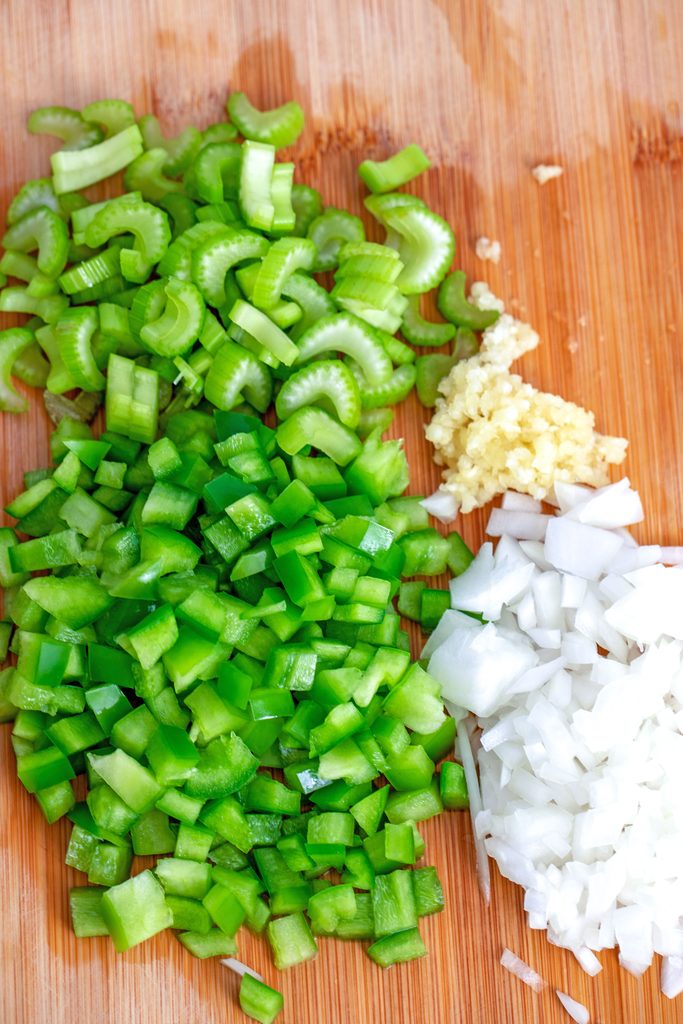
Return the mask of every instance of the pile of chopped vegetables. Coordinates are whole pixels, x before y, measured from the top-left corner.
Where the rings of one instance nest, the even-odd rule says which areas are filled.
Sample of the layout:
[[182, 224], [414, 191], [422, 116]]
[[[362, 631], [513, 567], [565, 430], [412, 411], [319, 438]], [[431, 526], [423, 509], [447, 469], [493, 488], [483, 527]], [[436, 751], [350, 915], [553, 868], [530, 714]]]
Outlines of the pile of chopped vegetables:
[[[409, 473], [400, 442], [381, 440], [392, 409], [415, 385], [432, 395], [445, 363], [477, 350], [460, 271], [446, 277], [455, 250], [452, 229], [420, 199], [394, 190], [429, 165], [420, 148], [413, 145], [383, 163], [365, 162], [359, 172], [372, 191], [365, 204], [387, 232], [386, 245], [368, 241], [360, 218], [323, 204], [316, 190], [293, 182], [294, 164], [276, 161], [276, 148], [294, 143], [304, 123], [298, 103], [261, 113], [239, 92], [227, 101], [231, 121], [165, 139], [154, 116], [138, 119], [123, 100], [99, 100], [79, 112], [56, 106], [33, 112], [28, 129], [60, 137], [50, 177], [26, 183], [9, 206], [1, 270], [0, 311], [29, 314], [27, 325], [0, 332], [0, 406], [18, 412], [27, 404], [11, 385], [10, 374], [43, 389], [56, 428], [51, 439], [52, 466], [26, 473], [25, 490], [6, 507], [17, 526], [0, 528], [0, 576], [9, 620], [1, 625], [2, 654], [15, 653], [17, 663], [0, 673], [0, 714], [12, 721], [18, 776], [51, 823], [65, 815], [74, 823], [65, 860], [91, 883], [70, 890], [71, 915], [77, 937], [110, 935], [121, 952], [170, 927], [194, 956], [234, 955], [241, 924], [267, 935], [277, 967], [286, 968], [316, 956], [320, 936], [366, 940], [370, 957], [383, 967], [425, 954], [418, 919], [444, 907], [436, 869], [416, 866], [426, 848], [418, 824], [447, 808], [467, 807], [463, 769], [450, 760], [456, 724], [444, 711], [439, 684], [412, 657], [393, 602], [404, 578], [462, 571], [472, 557], [456, 533], [445, 539], [431, 525], [418, 497], [403, 497]], [[432, 629], [448, 604], [448, 593], [419, 582], [402, 585], [399, 608]], [[271, 1022], [283, 1005], [279, 994], [246, 970], [239, 999], [247, 1014]], [[78, 192], [125, 168], [125, 194], [93, 203]], [[441, 283], [442, 324], [423, 320], [418, 297]], [[453, 353], [420, 357], [396, 333], [415, 346], [455, 344]], [[104, 395], [105, 430], [97, 437], [89, 425]], [[154, 867], [131, 875], [135, 855], [158, 857]], [[331, 291], [314, 278], [321, 271], [335, 271]], [[77, 801], [72, 780], [86, 780]]]

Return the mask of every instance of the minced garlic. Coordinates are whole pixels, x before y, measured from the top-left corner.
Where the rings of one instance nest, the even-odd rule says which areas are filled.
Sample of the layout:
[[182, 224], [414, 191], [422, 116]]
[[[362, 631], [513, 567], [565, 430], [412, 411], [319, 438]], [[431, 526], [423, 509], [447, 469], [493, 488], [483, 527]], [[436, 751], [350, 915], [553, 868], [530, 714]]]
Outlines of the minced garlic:
[[550, 494], [556, 480], [601, 486], [608, 482], [607, 466], [624, 460], [627, 440], [595, 433], [594, 414], [553, 394], [541, 392], [508, 369], [512, 361], [537, 346], [540, 337], [530, 326], [505, 313], [503, 305], [481, 281], [472, 286], [471, 300], [481, 308], [496, 308], [502, 311], [498, 321], [483, 333], [480, 353], [455, 365], [438, 387], [444, 398], [438, 398], [434, 416], [426, 429], [426, 437], [435, 447], [435, 461], [444, 467], [441, 494], [450, 494], [461, 511], [466, 513], [508, 490], [520, 491], [540, 500]]

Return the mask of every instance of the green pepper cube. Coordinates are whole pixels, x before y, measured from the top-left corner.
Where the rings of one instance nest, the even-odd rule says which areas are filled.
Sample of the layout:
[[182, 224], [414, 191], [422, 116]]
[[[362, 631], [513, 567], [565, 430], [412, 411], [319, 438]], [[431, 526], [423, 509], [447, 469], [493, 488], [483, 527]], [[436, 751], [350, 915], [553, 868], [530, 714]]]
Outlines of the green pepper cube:
[[353, 817], [349, 813], [331, 812], [324, 812], [309, 819], [307, 831], [307, 843], [321, 843], [342, 844], [346, 846], [352, 846], [354, 841], [354, 829], [355, 823]]
[[47, 736], [65, 755], [70, 756], [95, 746], [104, 738], [104, 733], [93, 714], [89, 710], [78, 715], [65, 717], [59, 720], [45, 730]]
[[118, 845], [106, 842], [101, 842], [94, 851], [88, 872], [88, 879], [91, 883], [108, 886], [116, 886], [128, 879], [132, 862], [132, 851], [129, 845]]
[[294, 702], [289, 690], [266, 687], [252, 688], [249, 698], [249, 709], [252, 717], [256, 722], [264, 719], [289, 718], [294, 714]]
[[390, 791], [387, 785], [374, 790], [370, 795], [359, 801], [350, 808], [350, 813], [368, 836], [376, 834], [383, 817]]
[[211, 887], [211, 868], [209, 864], [190, 859], [182, 859], [174, 857], [168, 857], [158, 861], [154, 872], [167, 893], [193, 899], [202, 900]]
[[404, 864], [414, 864], [416, 859], [413, 827], [409, 821], [397, 825], [387, 824], [384, 830], [385, 848], [385, 858]]
[[144, 618], [124, 635], [126, 644], [145, 670], [153, 667], [161, 657], [171, 649], [178, 639], [178, 628], [173, 609], [170, 605], [163, 605]]
[[85, 938], [109, 935], [108, 929], [101, 913], [101, 901], [105, 890], [99, 887], [91, 886], [71, 888], [69, 892], [69, 906], [73, 931], [77, 938]]
[[278, 969], [283, 970], [314, 958], [319, 950], [305, 918], [301, 912], [278, 918], [270, 921], [267, 927], [267, 936], [272, 950], [275, 963]]
[[423, 916], [442, 911], [444, 907], [444, 893], [436, 869], [430, 865], [413, 870], [412, 874], [416, 905], [418, 916]]
[[215, 838], [213, 831], [181, 821], [177, 835], [174, 853], [176, 858], [204, 862], [208, 856]]
[[464, 769], [462, 765], [448, 761], [442, 764], [440, 774], [440, 794], [445, 808], [452, 809], [466, 809], [469, 805], [469, 801]]
[[427, 955], [427, 950], [417, 928], [412, 928], [399, 933], [385, 936], [376, 941], [368, 948], [367, 952], [371, 959], [381, 967], [386, 968], [396, 963], [406, 962]]
[[156, 808], [140, 816], [132, 825], [130, 831], [134, 854], [138, 856], [153, 855], [159, 855], [173, 852], [176, 845], [176, 836], [170, 827], [168, 815]]
[[118, 952], [123, 952], [172, 925], [172, 915], [164, 900], [164, 889], [151, 871], [147, 870], [110, 889], [102, 897], [100, 911]]
[[151, 772], [122, 750], [118, 749], [111, 753], [103, 755], [89, 754], [90, 762], [94, 770], [102, 779], [130, 808], [138, 813], [143, 813], [152, 809], [157, 799], [161, 796], [162, 790]]
[[308, 903], [308, 914], [314, 929], [319, 933], [326, 934], [332, 934], [336, 929], [340, 920], [349, 920], [355, 916], [357, 908], [356, 899], [353, 888], [350, 884], [332, 885], [312, 895]]
[[35, 795], [48, 823], [52, 824], [70, 811], [75, 806], [75, 798], [72, 786], [70, 781], [65, 780], [43, 790], [39, 790]]
[[372, 895], [375, 930], [377, 937], [416, 927], [418, 918], [412, 879], [412, 871], [397, 870], [385, 875], [378, 875]]
[[40, 641], [34, 681], [40, 686], [58, 686], [64, 678], [69, 659], [70, 651], [70, 645], [47, 639]]
[[418, 745], [410, 745], [398, 755], [389, 756], [386, 763], [385, 774], [388, 780], [396, 791], [407, 791], [421, 789], [429, 786], [435, 770], [435, 765], [426, 753], [423, 747]]
[[199, 760], [199, 753], [186, 732], [178, 727], [160, 724], [149, 740], [145, 753], [151, 767], [158, 781], [164, 786], [181, 784], [190, 773]]
[[323, 584], [310, 561], [296, 551], [291, 551], [286, 554], [274, 560], [273, 567], [290, 599], [297, 605], [301, 607], [311, 602], [327, 597]]
[[113, 683], [85, 690], [85, 700], [105, 735], [109, 736], [113, 727], [117, 721], [134, 709], [119, 687]]
[[47, 789], [60, 783], [75, 778], [75, 773], [69, 760], [61, 750], [54, 746], [49, 746], [37, 751], [21, 755], [17, 759], [17, 774], [20, 780], [27, 790], [32, 793]]
[[438, 682], [415, 663], [389, 693], [384, 702], [383, 709], [386, 714], [399, 719], [410, 729], [426, 733], [434, 731], [442, 725], [446, 716], [441, 697], [441, 688]]
[[237, 946], [233, 936], [228, 936], [218, 928], [213, 928], [207, 933], [189, 931], [179, 934], [178, 938], [182, 945], [194, 956], [201, 959], [217, 956], [229, 956], [237, 953]]
[[222, 885], [216, 884], [204, 896], [202, 902], [216, 925], [227, 935], [234, 936], [245, 919], [246, 914], [242, 905], [229, 889]]
[[284, 998], [280, 993], [246, 972], [242, 977], [240, 985], [239, 996], [240, 1006], [245, 1014], [261, 1024], [272, 1024], [284, 1006]]

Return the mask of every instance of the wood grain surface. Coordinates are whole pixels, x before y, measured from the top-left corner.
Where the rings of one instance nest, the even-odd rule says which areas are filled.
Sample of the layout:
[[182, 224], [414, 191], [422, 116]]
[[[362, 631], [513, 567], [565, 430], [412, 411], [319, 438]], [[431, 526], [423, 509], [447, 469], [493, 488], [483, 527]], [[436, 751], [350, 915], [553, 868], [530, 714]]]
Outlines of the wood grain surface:
[[[530, 320], [543, 336], [542, 346], [522, 361], [528, 379], [595, 410], [599, 429], [631, 438], [625, 470], [644, 496], [647, 518], [637, 534], [647, 542], [683, 543], [683, 473], [678, 443], [683, 401], [681, 266], [683, 190], [680, 62], [683, 51], [683, 5], [677, 0], [225, 0], [1, 0], [0, 209], [25, 179], [49, 173], [50, 141], [25, 135], [25, 117], [32, 108], [53, 102], [74, 106], [112, 95], [130, 99], [139, 113], [152, 110], [169, 133], [192, 121], [202, 127], [222, 117], [228, 89], [243, 89], [264, 108], [295, 96], [307, 111], [307, 127], [295, 151], [299, 177], [320, 189], [327, 201], [361, 212], [362, 193], [354, 169], [365, 155], [381, 158], [412, 140], [421, 142], [435, 166], [414, 188], [456, 227], [459, 263], [473, 278], [485, 277], [516, 313]], [[494, 877], [492, 906], [485, 908], [477, 891], [469, 820], [451, 813], [424, 825], [428, 862], [436, 865], [446, 886], [447, 910], [423, 922], [429, 958], [382, 973], [358, 945], [324, 941], [317, 961], [277, 975], [264, 944], [244, 932], [240, 954], [285, 993], [283, 1024], [560, 1024], [568, 1019], [552, 991], [558, 986], [589, 1006], [593, 1023], [642, 1024], [683, 1020], [683, 1004], [660, 997], [658, 964], [639, 981], [619, 970], [615, 954], [603, 955], [603, 974], [590, 980], [568, 954], [525, 927], [521, 890]], [[118, 957], [107, 940], [74, 940], [67, 919], [67, 889], [83, 880], [62, 865], [69, 826], [49, 826], [16, 779], [7, 726], [0, 729], [0, 1020], [9, 1024], [223, 1024], [244, 1019], [235, 1003], [238, 980], [216, 962], [196, 962], [169, 933]], [[48, 427], [38, 400], [27, 416], [0, 419], [2, 505], [20, 488], [22, 470], [46, 464]], [[439, 478], [421, 431], [425, 413], [410, 401], [397, 416], [397, 432], [406, 438], [414, 492], [431, 491]], [[551, 984], [539, 997], [497, 965], [505, 944], [531, 963]], [[473, 242], [482, 233], [501, 240], [500, 265], [477, 261]], [[564, 176], [540, 188], [529, 172], [538, 162], [561, 163]], [[481, 542], [484, 513], [458, 524], [470, 542]]]

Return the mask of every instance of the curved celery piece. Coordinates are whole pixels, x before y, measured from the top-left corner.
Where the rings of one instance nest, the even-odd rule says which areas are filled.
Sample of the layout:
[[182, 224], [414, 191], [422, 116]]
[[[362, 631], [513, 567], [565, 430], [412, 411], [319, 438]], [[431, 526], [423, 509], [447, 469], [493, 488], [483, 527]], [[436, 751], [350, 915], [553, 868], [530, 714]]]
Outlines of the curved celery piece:
[[32, 387], [45, 388], [50, 370], [49, 362], [44, 357], [36, 340], [30, 346], [21, 352], [14, 362], [12, 369], [12, 374]]
[[385, 194], [375, 194], [368, 196], [364, 199], [364, 204], [367, 210], [379, 221], [383, 224], [385, 215], [395, 209], [410, 206], [418, 206], [426, 209], [426, 203], [420, 197], [406, 193], [398, 193], [394, 192]]
[[199, 291], [192, 283], [172, 278], [163, 286], [166, 302], [164, 312], [159, 318], [144, 324], [139, 332], [140, 340], [151, 351], [159, 355], [172, 358], [180, 355], [187, 351], [200, 336], [203, 324], [205, 312], [205, 305]]
[[67, 309], [55, 325], [55, 333], [59, 346], [60, 354], [66, 369], [77, 386], [86, 391], [98, 391], [103, 389], [105, 384], [104, 377], [97, 367], [92, 348], [93, 337], [100, 324], [97, 310], [93, 307]]
[[382, 330], [377, 330], [377, 335], [389, 357], [394, 364], [398, 366], [414, 362], [416, 357], [415, 351], [399, 339], [391, 334]]
[[67, 297], [59, 294], [36, 297], [30, 294], [27, 288], [15, 286], [6, 287], [0, 291], [0, 312], [24, 313], [39, 317], [48, 324], [55, 322], [68, 306], [69, 302]]
[[143, 151], [142, 137], [138, 125], [131, 125], [120, 132], [86, 150], [75, 152], [62, 150], [52, 154], [51, 159], [54, 189], [58, 195], [86, 187], [112, 175], [125, 167]]
[[390, 379], [392, 372], [392, 364], [382, 345], [371, 328], [362, 321], [345, 313], [322, 318], [299, 339], [299, 354], [296, 363], [302, 363], [323, 354], [343, 352], [355, 360], [362, 370], [368, 384], [373, 386], [378, 385]]
[[194, 250], [210, 239], [226, 236], [226, 225], [216, 221], [203, 221], [189, 227], [172, 242], [159, 263], [158, 272], [163, 276], [174, 276], [186, 280], [192, 280], [192, 261]]
[[372, 433], [378, 431], [381, 435], [388, 429], [393, 421], [394, 413], [391, 408], [362, 409], [357, 429], [357, 432], [362, 439], [366, 438]]
[[163, 170], [167, 162], [167, 151], [161, 148], [154, 148], [141, 153], [127, 168], [124, 177], [124, 183], [127, 190], [139, 192], [145, 200], [156, 201], [171, 193], [182, 191], [182, 184], [165, 176]]
[[86, 260], [76, 264], [60, 275], [58, 280], [61, 290], [66, 294], [71, 295], [92, 287], [118, 274], [120, 258], [120, 245], [113, 245], [107, 249]]
[[362, 221], [356, 216], [332, 206], [328, 206], [321, 215], [315, 218], [309, 225], [306, 236], [315, 243], [318, 251], [318, 257], [314, 268], [316, 272], [320, 272], [333, 269], [337, 266], [339, 251], [345, 243], [365, 241], [365, 231]]
[[4, 248], [26, 253], [38, 249], [37, 266], [40, 271], [50, 277], [57, 277], [65, 266], [68, 253], [68, 233], [64, 221], [48, 207], [39, 207], [27, 213], [7, 230], [2, 240]]
[[219, 143], [235, 141], [239, 133], [236, 127], [231, 122], [217, 122], [209, 126], [202, 131], [202, 140], [201, 145], [203, 146], [215, 143]]
[[227, 340], [217, 352], [205, 380], [204, 391], [206, 399], [219, 409], [229, 411], [246, 399], [258, 412], [264, 412], [270, 404], [272, 393], [272, 381], [269, 371], [257, 357], [233, 342]]
[[265, 231], [270, 231], [276, 211], [270, 194], [275, 157], [275, 146], [247, 140], [242, 147], [242, 158], [240, 169], [239, 192], [238, 196], [241, 210], [245, 221], [249, 226]]
[[56, 196], [51, 178], [31, 179], [23, 185], [12, 200], [8, 209], [6, 218], [8, 225], [12, 225], [29, 212], [43, 205], [51, 210], [64, 220], [68, 220], [72, 210], [87, 204], [87, 200], [78, 194], [66, 193], [60, 196]]
[[408, 305], [405, 311], [400, 329], [405, 339], [413, 345], [438, 347], [451, 341], [455, 336], [455, 326], [450, 323], [437, 323], [426, 320], [421, 316], [419, 295], [410, 295], [408, 299]]
[[53, 395], [61, 395], [76, 388], [76, 383], [67, 370], [61, 355], [59, 340], [56, 335], [54, 325], [46, 325], [36, 331], [36, 339], [40, 347], [49, 360], [49, 371], [45, 386], [48, 392]]
[[140, 283], [146, 280], [155, 264], [159, 262], [169, 245], [171, 236], [167, 215], [157, 207], [136, 199], [128, 201], [120, 200], [106, 204], [87, 227], [85, 233], [85, 243], [92, 247], [99, 247], [116, 235], [131, 233], [134, 237], [134, 248], [122, 249], [120, 255], [121, 272], [127, 280]]
[[386, 245], [365, 241], [344, 243], [338, 254], [339, 266], [334, 279], [339, 281], [348, 276], [366, 276], [387, 284], [393, 284], [400, 274], [403, 268], [402, 262], [396, 250]]
[[448, 374], [457, 361], [456, 357], [446, 354], [436, 353], [419, 357], [416, 361], [416, 390], [421, 404], [427, 408], [431, 408], [435, 406], [439, 393], [438, 385]]
[[412, 205], [394, 209], [384, 212], [383, 219], [390, 233], [387, 244], [392, 244], [391, 231], [398, 237], [395, 243], [405, 267], [396, 282], [403, 295], [422, 293], [438, 285], [444, 277], [452, 261], [455, 249], [455, 240], [452, 230], [445, 220], [427, 208]]
[[245, 139], [253, 140], [280, 148], [294, 144], [304, 127], [304, 115], [301, 106], [295, 101], [290, 101], [276, 108], [266, 111], [260, 111], [252, 105], [244, 92], [234, 92], [228, 97], [227, 110], [232, 121]]
[[361, 442], [355, 433], [323, 410], [309, 406], [296, 410], [289, 418], [279, 425], [276, 433], [277, 442], [281, 449], [289, 455], [294, 455], [309, 445], [321, 451], [339, 465], [346, 465], [358, 456], [362, 448]]
[[105, 137], [109, 137], [116, 134], [135, 123], [135, 115], [131, 104], [120, 99], [104, 99], [90, 103], [81, 110], [81, 117], [86, 121], [97, 125], [104, 129]]
[[323, 210], [322, 199], [319, 192], [310, 186], [297, 183], [292, 186], [291, 197], [291, 202], [295, 215], [295, 223], [292, 234], [301, 237], [306, 236], [308, 228], [314, 219], [322, 214]]
[[282, 289], [282, 295], [295, 301], [302, 310], [302, 317], [292, 328], [289, 333], [291, 339], [297, 341], [305, 332], [322, 318], [336, 313], [336, 307], [327, 290], [320, 285], [312, 278], [303, 273], [296, 271], [284, 283]]
[[[295, 303], [280, 299], [275, 306], [268, 310], [268, 315], [279, 328], [286, 329], [301, 319], [303, 310]], [[241, 267], [235, 271], [235, 278], [247, 301], [253, 302], [254, 287], [257, 279], [262, 261], [255, 261]]]
[[157, 118], [153, 115], [143, 115], [138, 123], [146, 149], [163, 148], [167, 154], [167, 159], [163, 171], [172, 177], [179, 175], [190, 167], [202, 143], [202, 133], [193, 126], [188, 126], [176, 137], [167, 139], [162, 132]]
[[352, 367], [359, 387], [361, 401], [364, 408], [368, 409], [377, 408], [397, 404], [405, 399], [415, 385], [416, 377], [416, 369], [412, 363], [405, 363], [397, 368], [388, 380], [378, 385], [370, 386], [363, 379], [363, 375], [356, 367]]
[[222, 202], [226, 196], [236, 196], [239, 182], [239, 171], [242, 154], [242, 147], [234, 142], [208, 144], [200, 149], [195, 158], [192, 167], [194, 184], [200, 198], [210, 204]]
[[172, 192], [164, 195], [157, 200], [157, 204], [170, 216], [172, 224], [172, 239], [176, 239], [197, 222], [197, 204], [188, 197], [179, 193]]
[[271, 179], [271, 201], [273, 205], [273, 217], [270, 232], [274, 234], [289, 233], [295, 228], [296, 216], [291, 199], [293, 185], [294, 163], [276, 163], [273, 168]]
[[263, 312], [239, 298], [230, 309], [229, 319], [258, 342], [263, 348], [286, 366], [290, 366], [296, 360], [298, 353], [297, 347], [277, 325]]
[[[246, 259], [254, 259], [264, 257], [269, 247], [269, 241], [263, 237], [245, 229], [231, 229], [228, 225], [213, 225], [221, 228], [220, 232], [213, 231], [214, 236], [196, 248], [192, 255], [192, 278], [206, 300], [213, 305], [219, 307], [226, 301], [225, 282], [226, 274], [232, 267]], [[211, 222], [203, 222], [208, 226]]]
[[165, 281], [149, 281], [136, 291], [130, 306], [128, 317], [128, 325], [134, 338], [139, 339], [141, 331], [145, 324], [149, 324], [163, 314], [166, 303]]
[[0, 410], [15, 413], [25, 412], [27, 405], [27, 399], [18, 393], [14, 387], [10, 378], [13, 366], [18, 357], [34, 343], [34, 334], [25, 328], [15, 327], [0, 331]]
[[283, 288], [289, 277], [297, 270], [312, 270], [317, 254], [315, 245], [311, 240], [299, 238], [282, 238], [272, 244], [262, 260], [255, 283], [253, 293], [253, 304], [266, 311], [272, 309], [280, 299]]
[[45, 134], [55, 136], [63, 142], [63, 151], [78, 151], [101, 142], [103, 135], [102, 131], [94, 124], [88, 123], [78, 111], [67, 107], [59, 106], [47, 106], [33, 111], [29, 116], [27, 122], [28, 131], [34, 134]]
[[496, 322], [500, 314], [496, 309], [480, 309], [468, 301], [465, 294], [466, 276], [464, 271], [456, 270], [446, 277], [439, 289], [437, 297], [437, 306], [444, 317], [452, 323], [462, 327], [466, 327], [474, 331], [482, 331]]
[[401, 293], [396, 285], [387, 283], [362, 274], [353, 274], [337, 280], [331, 294], [337, 306], [354, 315], [372, 326], [393, 334], [399, 328], [407, 300]]
[[385, 193], [390, 192], [416, 177], [431, 166], [431, 162], [419, 145], [413, 144], [409, 145], [382, 162], [364, 160], [357, 169], [362, 180], [373, 193]]
[[457, 327], [455, 339], [452, 348], [453, 356], [458, 360], [469, 358], [477, 353], [480, 348], [480, 341], [472, 330], [467, 327]]
[[79, 209], [75, 210], [70, 214], [74, 246], [85, 246], [85, 233], [88, 226], [99, 212], [109, 204], [120, 203], [129, 203], [136, 199], [141, 201], [142, 197], [139, 192], [129, 192], [111, 199], [89, 204]]
[[327, 411], [333, 414], [347, 427], [355, 429], [358, 423], [361, 411], [361, 402], [358, 384], [346, 364], [339, 360], [323, 360], [310, 363], [296, 372], [284, 382], [276, 399], [276, 411], [279, 419], [285, 419], [301, 407], [311, 405], [320, 405]]
[[0, 273], [27, 283], [27, 290], [28, 294], [37, 298], [57, 293], [58, 289], [56, 282], [39, 271], [36, 259], [30, 255], [12, 250], [7, 250], [0, 260]]

